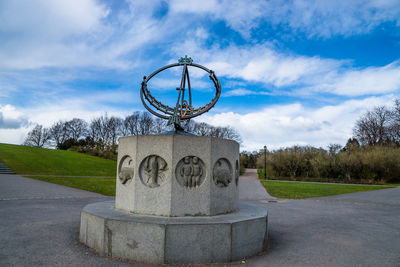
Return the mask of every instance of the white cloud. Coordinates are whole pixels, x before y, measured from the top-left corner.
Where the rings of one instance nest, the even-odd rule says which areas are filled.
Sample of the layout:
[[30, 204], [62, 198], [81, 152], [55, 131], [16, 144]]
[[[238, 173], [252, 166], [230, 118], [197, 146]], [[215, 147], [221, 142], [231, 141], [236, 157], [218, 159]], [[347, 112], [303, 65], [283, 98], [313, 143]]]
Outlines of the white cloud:
[[8, 104], [6, 105], [0, 105], [0, 143], [5, 143], [22, 144], [24, 137], [30, 126], [30, 124], [28, 120], [28, 116], [13, 106]]
[[28, 123], [27, 117], [21, 112], [16, 110], [15, 106], [9, 105], [1, 105], [0, 103], [0, 129], [14, 129], [19, 128], [23, 126], [26, 126]]
[[[273, 85], [277, 94], [286, 94], [291, 90], [297, 94], [306, 94], [320, 92], [346, 96], [380, 95], [400, 90], [400, 61], [395, 61], [385, 66], [358, 68], [351, 67], [350, 61], [289, 54], [279, 52], [269, 45], [239, 46], [232, 45], [222, 48], [215, 46], [208, 49], [202, 47], [196, 40], [189, 39], [173, 48], [174, 53], [178, 54], [182, 50], [189, 54], [198, 56], [194, 60], [214, 70], [217, 76], [223, 76], [231, 78], [239, 78], [246, 81], [259, 82], [268, 86]], [[230, 94], [240, 93], [240, 91], [234, 91]]]
[[382, 67], [370, 67], [359, 70], [350, 70], [346, 72], [341, 76], [338, 76], [331, 85], [327, 85], [328, 89], [330, 87], [331, 91], [339, 95], [355, 96], [371, 94], [382, 94], [395, 91], [400, 88], [400, 61], [397, 61]]
[[30, 128], [24, 127], [20, 127], [22, 128], [12, 129], [0, 129], [0, 143], [15, 144], [19, 145], [23, 144], [24, 141], [26, 137], [26, 134], [29, 132]]
[[238, 96], [255, 95], [266, 95], [270, 94], [270, 93], [263, 91], [256, 91], [240, 88], [238, 89], [234, 89], [226, 92], [222, 94], [223, 97]]
[[208, 15], [215, 19], [219, 19], [223, 20], [233, 29], [239, 32], [244, 36], [249, 38], [253, 29], [257, 29], [264, 22], [287, 29], [295, 33], [303, 33], [310, 38], [315, 37], [329, 38], [335, 35], [350, 36], [356, 34], [368, 33], [379, 25], [386, 22], [392, 22], [399, 26], [400, 24], [400, 6], [397, 0], [389, 0], [383, 1], [371, 0], [367, 1], [361, 0], [354, 0], [350, 1], [346, 0], [327, 1], [313, 0], [295, 0], [289, 1], [285, 0], [275, 1], [251, 1], [229, 0], [217, 1], [213, 0], [197, 1], [191, 1], [175, 0], [170, 2], [171, 11], [174, 13], [191, 13], [201, 15]]
[[271, 84], [278, 87], [292, 85], [302, 83], [307, 83], [314, 80], [316, 75], [326, 75], [340, 67], [344, 61], [319, 58], [285, 54], [278, 52], [268, 45], [239, 46], [231, 45], [225, 48], [221, 48], [217, 46], [207, 49], [203, 48], [194, 40], [189, 39], [182, 43], [176, 45], [173, 50], [177, 56], [182, 51], [189, 54], [198, 56], [193, 60], [207, 66], [216, 72], [217, 76], [224, 76], [234, 78], [240, 78], [249, 81], [261, 82]]
[[[46, 67], [101, 67], [123, 69], [130, 68], [139, 64], [131, 58], [127, 59], [122, 57], [139, 48], [150, 41], [162, 36], [158, 22], [132, 5], [131, 9], [114, 10], [115, 14], [111, 12], [109, 8], [95, 0], [55, 1], [42, 1], [1, 1], [0, 6], [0, 16], [2, 22], [0, 26], [0, 35], [2, 39], [0, 46], [0, 68], [7, 69], [34, 69]], [[125, 17], [120, 14], [126, 12]]]
[[265, 145], [272, 149], [275, 149], [286, 146], [299, 145], [311, 145], [319, 147], [326, 147], [332, 143], [338, 143], [344, 146], [348, 138], [352, 137], [352, 129], [356, 120], [367, 110], [378, 105], [391, 105], [393, 100], [393, 94], [380, 97], [372, 97], [359, 100], [349, 100], [337, 105], [324, 106], [317, 108], [308, 108], [299, 103], [284, 105], [277, 105], [268, 107], [259, 111], [242, 114], [232, 112], [228, 112], [211, 115], [208, 114], [198, 118], [198, 121], [203, 121], [216, 126], [231, 126], [237, 129], [243, 140], [242, 150], [252, 151], [260, 149]]
[[2, 20], [0, 27], [0, 31], [11, 33], [22, 33], [31, 37], [40, 38], [63, 39], [68, 36], [73, 35], [77, 35], [89, 32], [94, 32], [101, 24], [101, 19], [105, 18], [110, 11], [103, 5], [98, 4], [97, 1], [91, 0], [48, 1], [44, 0], [31, 1], [27, 0], [17, 1], [7, 0], [0, 3], [0, 16]]

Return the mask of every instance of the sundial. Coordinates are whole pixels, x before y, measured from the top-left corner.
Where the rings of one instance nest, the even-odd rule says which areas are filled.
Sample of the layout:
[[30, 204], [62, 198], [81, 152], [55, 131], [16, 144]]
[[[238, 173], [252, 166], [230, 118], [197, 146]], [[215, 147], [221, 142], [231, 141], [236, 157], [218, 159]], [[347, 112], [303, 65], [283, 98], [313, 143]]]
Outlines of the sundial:
[[[239, 207], [239, 142], [212, 136], [195, 136], [182, 130], [181, 123], [209, 111], [216, 103], [221, 94], [221, 85], [213, 71], [203, 66], [193, 63], [192, 59], [186, 56], [176, 63], [165, 66], [143, 79], [141, 90], [141, 100], [148, 111], [175, 126], [175, 131], [155, 135], [147, 134], [121, 137], [118, 142], [116, 191], [114, 203], [109, 201], [89, 204], [81, 210], [81, 219], [79, 240], [102, 255], [111, 255], [116, 258], [147, 262], [154, 265], [167, 264], [202, 264], [240, 260], [267, 249], [268, 234], [267, 230], [268, 212], [264, 207], [247, 205]], [[170, 93], [175, 94], [169, 106], [154, 97], [148, 87], [148, 82], [156, 75], [170, 67], [182, 72], [181, 81], [172, 86]], [[203, 105], [196, 96], [194, 79], [190, 80], [189, 70], [201, 72], [206, 71], [211, 81], [207, 81], [215, 88], [210, 97], [210, 101]], [[134, 244], [135, 249], [134, 253], [126, 253], [132, 250]], [[136, 246], [136, 244], [146, 244], [146, 246]], [[219, 253], [209, 253], [210, 249]]]
[[[194, 63], [193, 62], [192, 58], [186, 56], [179, 59], [177, 63], [167, 65], [155, 71], [148, 76], [144, 76], [141, 87], [141, 99], [146, 109], [155, 116], [168, 120], [168, 124], [174, 124], [176, 131], [183, 131], [180, 123], [200, 115], [210, 110], [215, 105], [221, 94], [221, 86], [217, 77], [213, 71], [201, 65]], [[180, 85], [176, 88], [178, 97], [177, 98], [176, 105], [172, 107], [164, 104], [152, 95], [147, 85], [152, 78], [161, 72], [173, 67], [182, 67], [182, 73]], [[192, 103], [192, 90], [190, 82], [189, 70], [188, 66], [195, 67], [203, 70], [208, 73], [209, 77], [215, 88], [215, 94], [209, 103], [199, 107], [194, 107]]]

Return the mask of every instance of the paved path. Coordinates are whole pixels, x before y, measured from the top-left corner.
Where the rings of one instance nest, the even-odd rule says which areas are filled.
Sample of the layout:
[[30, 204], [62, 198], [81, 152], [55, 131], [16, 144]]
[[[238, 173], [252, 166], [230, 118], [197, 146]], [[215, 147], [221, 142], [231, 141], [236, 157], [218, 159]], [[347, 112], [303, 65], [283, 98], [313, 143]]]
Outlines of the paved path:
[[239, 177], [241, 178], [257, 179], [258, 179], [258, 176], [257, 169], [246, 169], [244, 174]]
[[269, 195], [267, 191], [265, 189], [261, 184], [258, 178], [257, 170], [255, 169], [246, 169], [246, 171], [241, 177], [240, 175], [239, 184], [239, 198], [242, 200], [267, 200], [272, 201], [276, 200], [276, 198]]
[[[255, 198], [248, 197], [255, 188], [252, 183], [245, 184], [250, 179], [240, 178], [241, 201], [265, 207], [269, 209], [269, 226], [270, 248], [266, 253], [246, 260], [246, 266], [400, 266], [400, 187], [331, 197], [302, 200], [278, 200], [270, 203], [266, 194], [257, 193]], [[139, 264], [131, 264], [99, 256], [78, 242], [80, 211], [85, 204], [111, 199], [97, 194], [34, 180], [16, 175], [0, 175], [0, 266], [135, 266], [143, 266]], [[230, 263], [231, 267], [241, 263]]]

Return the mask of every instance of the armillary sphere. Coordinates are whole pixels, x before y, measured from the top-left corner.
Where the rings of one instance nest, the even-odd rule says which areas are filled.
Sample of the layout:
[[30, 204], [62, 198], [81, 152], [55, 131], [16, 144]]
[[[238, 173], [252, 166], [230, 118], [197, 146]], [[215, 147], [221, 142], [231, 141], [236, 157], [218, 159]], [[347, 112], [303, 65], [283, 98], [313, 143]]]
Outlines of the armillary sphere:
[[[148, 77], [144, 76], [141, 88], [141, 99], [146, 109], [154, 115], [168, 120], [168, 124], [174, 124], [176, 130], [183, 130], [180, 125], [180, 122], [196, 117], [210, 110], [215, 105], [221, 94], [221, 86], [217, 77], [213, 71], [201, 65], [193, 63], [193, 60], [189, 57], [186, 56], [179, 59], [178, 63], [171, 64], [163, 67], [150, 74]], [[152, 96], [147, 86], [148, 81], [159, 73], [167, 69], [182, 66], [183, 66], [182, 75], [180, 86], [175, 89], [179, 91], [177, 101], [175, 107], [171, 107], [160, 102]], [[192, 106], [192, 94], [188, 66], [196, 67], [208, 72], [210, 78], [214, 85], [216, 90], [215, 95], [209, 103], [203, 106], [196, 108]], [[153, 109], [149, 107], [150, 105], [154, 108]]]

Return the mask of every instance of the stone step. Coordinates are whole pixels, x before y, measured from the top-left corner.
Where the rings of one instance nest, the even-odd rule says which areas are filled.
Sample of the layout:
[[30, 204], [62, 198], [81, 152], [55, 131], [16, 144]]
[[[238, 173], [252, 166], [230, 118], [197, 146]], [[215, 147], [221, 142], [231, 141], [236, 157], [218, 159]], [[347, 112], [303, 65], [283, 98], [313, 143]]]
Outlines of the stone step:
[[0, 174], [15, 174], [11, 169], [7, 167], [4, 163], [0, 162]]

